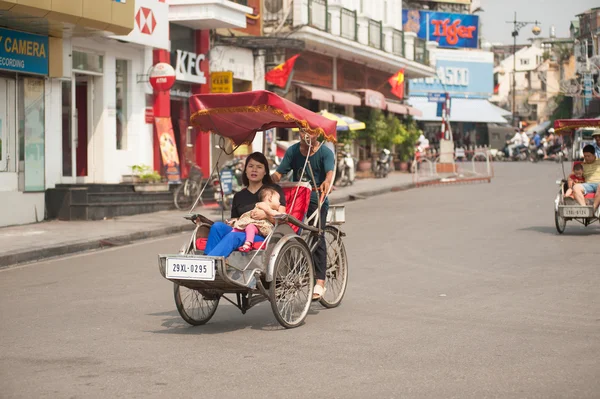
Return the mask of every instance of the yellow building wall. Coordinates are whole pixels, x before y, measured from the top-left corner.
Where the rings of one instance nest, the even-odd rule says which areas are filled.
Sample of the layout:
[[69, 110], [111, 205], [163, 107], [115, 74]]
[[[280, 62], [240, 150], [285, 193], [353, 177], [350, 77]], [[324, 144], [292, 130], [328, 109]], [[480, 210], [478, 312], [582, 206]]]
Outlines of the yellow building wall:
[[29, 15], [54, 21], [72, 24], [87, 28], [109, 31], [117, 35], [128, 35], [134, 27], [134, 15], [135, 1], [131, 0], [124, 3], [118, 3], [112, 0], [0, 0], [0, 10]]

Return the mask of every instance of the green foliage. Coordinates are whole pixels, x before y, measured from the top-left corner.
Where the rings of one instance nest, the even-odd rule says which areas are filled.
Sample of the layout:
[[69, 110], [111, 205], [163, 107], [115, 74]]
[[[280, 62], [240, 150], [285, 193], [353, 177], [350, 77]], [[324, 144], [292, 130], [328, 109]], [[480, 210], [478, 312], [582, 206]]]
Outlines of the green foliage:
[[132, 174], [138, 176], [142, 182], [149, 183], [156, 183], [161, 181], [162, 177], [158, 172], [152, 170], [149, 166], [141, 164], [142, 165], [134, 165], [130, 166], [131, 170], [132, 170]]
[[572, 118], [572, 110], [573, 106], [572, 101], [572, 97], [568, 97], [560, 94], [554, 98], [554, 101], [557, 105], [552, 114], [550, 119], [552, 123], [557, 119], [568, 119]]

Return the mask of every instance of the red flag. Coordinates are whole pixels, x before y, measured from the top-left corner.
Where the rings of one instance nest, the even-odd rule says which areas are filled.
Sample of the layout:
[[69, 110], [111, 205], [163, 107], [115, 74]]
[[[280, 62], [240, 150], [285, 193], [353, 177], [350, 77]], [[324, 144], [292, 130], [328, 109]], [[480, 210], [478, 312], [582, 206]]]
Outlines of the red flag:
[[265, 74], [265, 80], [272, 84], [280, 87], [285, 88], [289, 77], [293, 69], [296, 60], [300, 54], [296, 54], [284, 62], [285, 63], [280, 64]]
[[394, 75], [388, 79], [388, 81], [392, 88], [391, 93], [398, 97], [398, 98], [403, 99], [404, 95], [404, 69], [401, 69]]

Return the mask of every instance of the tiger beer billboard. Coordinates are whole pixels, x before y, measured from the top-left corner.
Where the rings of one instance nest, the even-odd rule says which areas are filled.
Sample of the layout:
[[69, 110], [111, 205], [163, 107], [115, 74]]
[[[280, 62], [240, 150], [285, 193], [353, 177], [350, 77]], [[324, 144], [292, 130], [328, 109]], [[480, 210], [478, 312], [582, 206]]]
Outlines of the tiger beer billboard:
[[403, 10], [403, 28], [405, 32], [415, 32], [420, 39], [439, 42], [439, 47], [446, 48], [478, 48], [478, 39], [479, 17], [475, 15], [440, 12], [420, 10]]

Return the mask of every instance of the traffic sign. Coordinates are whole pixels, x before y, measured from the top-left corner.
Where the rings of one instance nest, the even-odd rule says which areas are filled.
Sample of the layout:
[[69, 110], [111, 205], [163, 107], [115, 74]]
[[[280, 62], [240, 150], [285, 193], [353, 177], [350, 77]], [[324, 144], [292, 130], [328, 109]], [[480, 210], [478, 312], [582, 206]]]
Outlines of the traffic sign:
[[429, 102], [433, 102], [442, 103], [446, 101], [446, 93], [428, 93], [428, 100]]

